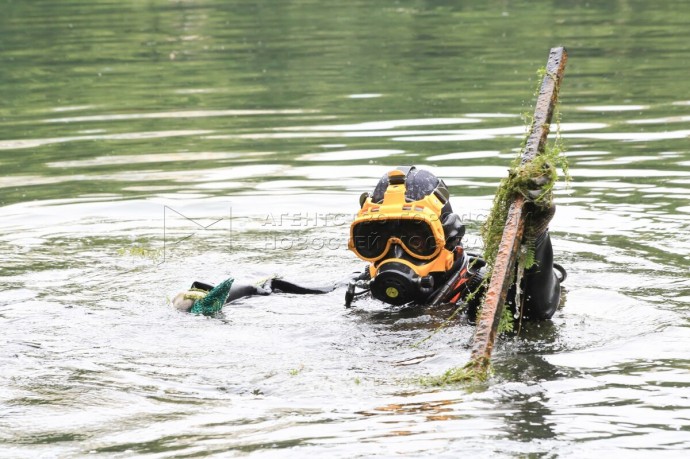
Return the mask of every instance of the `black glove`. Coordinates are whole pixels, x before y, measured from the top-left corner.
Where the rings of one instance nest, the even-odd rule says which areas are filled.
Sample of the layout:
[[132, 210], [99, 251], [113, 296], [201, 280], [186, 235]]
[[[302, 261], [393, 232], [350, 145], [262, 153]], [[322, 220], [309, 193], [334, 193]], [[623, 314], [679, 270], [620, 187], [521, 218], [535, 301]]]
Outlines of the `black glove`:
[[527, 217], [526, 237], [537, 239], [547, 231], [549, 224], [555, 213], [556, 207], [554, 203], [551, 190], [549, 190], [545, 196], [543, 187], [549, 183], [550, 178], [546, 174], [531, 180], [531, 186], [526, 196], [527, 202], [525, 206]]

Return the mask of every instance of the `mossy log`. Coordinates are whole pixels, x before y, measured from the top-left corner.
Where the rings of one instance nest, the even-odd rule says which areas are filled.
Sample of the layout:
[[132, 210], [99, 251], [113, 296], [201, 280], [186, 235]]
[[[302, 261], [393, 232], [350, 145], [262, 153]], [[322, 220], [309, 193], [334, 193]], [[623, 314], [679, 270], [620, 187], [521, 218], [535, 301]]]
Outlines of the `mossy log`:
[[[492, 274], [480, 316], [477, 323], [469, 366], [480, 373], [488, 371], [494, 343], [508, 292], [514, 277], [514, 270], [525, 228], [525, 216], [523, 212], [525, 197], [519, 193], [515, 193], [511, 202], [500, 242], [491, 269]], [[527, 165], [545, 151], [547, 138], [567, 60], [567, 54], [564, 48], [551, 48], [546, 67], [546, 71], [540, 87], [530, 130], [521, 157], [521, 166]]]

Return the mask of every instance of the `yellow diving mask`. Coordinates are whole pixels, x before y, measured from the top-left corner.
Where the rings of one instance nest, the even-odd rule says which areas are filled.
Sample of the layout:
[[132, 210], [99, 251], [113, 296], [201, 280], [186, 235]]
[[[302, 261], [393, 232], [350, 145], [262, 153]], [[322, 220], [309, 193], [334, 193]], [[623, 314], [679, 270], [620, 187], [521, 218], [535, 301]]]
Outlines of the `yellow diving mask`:
[[[454, 253], [447, 248], [446, 232], [442, 218], [444, 206], [448, 203], [449, 195], [443, 180], [437, 180], [437, 187], [418, 200], [408, 202], [406, 180], [411, 168], [391, 170], [387, 175], [388, 183], [381, 202], [373, 202], [372, 197], [364, 194], [361, 201], [361, 208], [351, 226], [348, 246], [358, 257], [370, 263], [371, 290], [373, 295], [380, 300], [397, 305], [415, 301], [422, 301], [433, 292], [434, 276], [443, 274], [453, 267]], [[464, 230], [456, 215], [452, 213], [454, 226]]]

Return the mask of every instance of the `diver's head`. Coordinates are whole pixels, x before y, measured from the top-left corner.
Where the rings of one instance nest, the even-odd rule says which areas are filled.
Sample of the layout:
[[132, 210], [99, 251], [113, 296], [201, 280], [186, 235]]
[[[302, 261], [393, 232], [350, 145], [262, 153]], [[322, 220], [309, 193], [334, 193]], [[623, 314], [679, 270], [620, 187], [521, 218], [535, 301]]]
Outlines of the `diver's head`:
[[428, 298], [453, 265], [455, 258], [455, 249], [460, 245], [465, 229], [457, 215], [453, 213], [449, 200], [449, 192], [444, 182], [429, 172], [411, 167], [400, 167], [385, 174], [379, 181], [372, 195], [366, 192], [360, 199], [361, 209], [351, 226], [349, 248], [360, 258], [370, 263], [371, 291], [375, 298], [394, 305], [400, 305], [412, 302], [422, 303]]

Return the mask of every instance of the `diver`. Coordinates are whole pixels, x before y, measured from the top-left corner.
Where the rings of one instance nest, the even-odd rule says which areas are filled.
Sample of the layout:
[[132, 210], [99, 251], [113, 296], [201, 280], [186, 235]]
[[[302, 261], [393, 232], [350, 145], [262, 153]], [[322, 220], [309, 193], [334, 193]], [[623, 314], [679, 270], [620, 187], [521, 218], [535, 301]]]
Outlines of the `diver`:
[[[447, 187], [443, 181], [428, 171], [408, 166], [391, 170], [381, 178], [372, 193], [363, 193], [360, 198], [360, 210], [351, 225], [348, 247], [356, 256], [368, 263], [365, 270], [348, 279], [344, 305], [350, 308], [355, 299], [367, 295], [393, 306], [451, 304], [465, 308], [466, 317], [473, 323], [485, 290], [486, 263], [480, 256], [466, 252], [462, 244], [465, 228], [459, 216], [453, 212]], [[517, 285], [512, 287], [506, 302], [513, 312], [525, 319], [542, 320], [552, 318], [560, 303], [560, 284], [565, 280], [566, 271], [553, 261], [553, 253], [548, 226], [555, 212], [555, 206], [544, 207], [527, 202], [528, 224], [526, 233], [533, 243], [535, 263], [523, 273], [519, 286], [521, 295], [516, 295]], [[307, 288], [273, 276], [258, 285], [239, 285], [230, 278], [216, 287], [196, 281], [188, 291], [178, 294], [172, 302], [177, 309], [198, 314], [211, 315], [221, 310], [224, 305], [240, 298], [281, 292], [297, 294], [321, 294], [330, 292], [338, 286]], [[535, 197], [543, 183], [535, 183]]]

